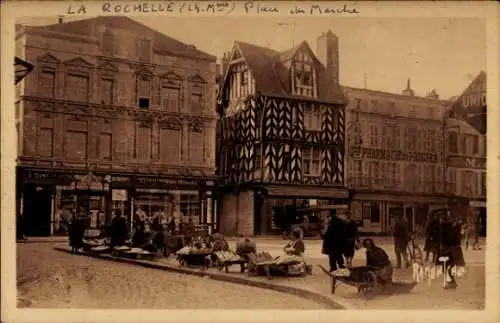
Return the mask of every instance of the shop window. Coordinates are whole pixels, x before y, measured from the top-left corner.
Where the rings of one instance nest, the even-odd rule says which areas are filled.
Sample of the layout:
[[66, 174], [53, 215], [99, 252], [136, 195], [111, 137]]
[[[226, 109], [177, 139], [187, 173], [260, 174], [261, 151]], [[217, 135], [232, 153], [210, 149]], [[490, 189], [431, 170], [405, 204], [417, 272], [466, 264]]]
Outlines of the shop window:
[[185, 218], [191, 218], [194, 223], [199, 223], [200, 219], [201, 211], [201, 205], [199, 196], [196, 194], [182, 194], [180, 197], [180, 208], [181, 215]]

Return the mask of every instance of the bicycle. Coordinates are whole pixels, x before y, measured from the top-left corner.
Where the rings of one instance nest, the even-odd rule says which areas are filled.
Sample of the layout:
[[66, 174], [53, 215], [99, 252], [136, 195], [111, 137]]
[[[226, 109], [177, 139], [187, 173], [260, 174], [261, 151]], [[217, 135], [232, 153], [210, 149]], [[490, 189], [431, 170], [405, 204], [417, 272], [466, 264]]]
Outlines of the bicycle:
[[419, 264], [419, 265], [423, 266], [424, 262], [424, 255], [421, 248], [420, 248], [416, 242], [416, 238], [415, 236], [411, 236], [407, 248], [407, 253], [410, 259], [409, 259], [412, 264], [415, 263]]

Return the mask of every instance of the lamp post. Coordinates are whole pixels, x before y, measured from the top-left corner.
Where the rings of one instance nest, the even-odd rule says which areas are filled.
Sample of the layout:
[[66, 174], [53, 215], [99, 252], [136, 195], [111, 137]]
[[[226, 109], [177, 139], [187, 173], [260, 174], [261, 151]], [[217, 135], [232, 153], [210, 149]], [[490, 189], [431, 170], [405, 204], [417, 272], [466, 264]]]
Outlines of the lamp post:
[[16, 85], [23, 79], [33, 70], [34, 66], [31, 64], [17, 57], [14, 58], [15, 79], [15, 83]]

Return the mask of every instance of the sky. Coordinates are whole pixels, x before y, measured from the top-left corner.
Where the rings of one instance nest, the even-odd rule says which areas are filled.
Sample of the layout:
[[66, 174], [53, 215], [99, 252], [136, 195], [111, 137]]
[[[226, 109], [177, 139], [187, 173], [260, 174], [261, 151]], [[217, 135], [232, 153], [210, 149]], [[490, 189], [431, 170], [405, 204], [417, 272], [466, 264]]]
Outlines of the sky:
[[[304, 40], [308, 42], [312, 50], [316, 51], [316, 37], [329, 30], [338, 36], [340, 47], [340, 83], [345, 86], [364, 88], [366, 80], [366, 88], [388, 92], [399, 93], [406, 87], [407, 79], [411, 79], [411, 86], [417, 95], [423, 96], [434, 88], [443, 100], [459, 95], [479, 72], [486, 69], [486, 31], [484, 20], [475, 18], [323, 18], [247, 17], [165, 17], [139, 16], [133, 18], [146, 25], [185, 43], [194, 45], [202, 51], [221, 57], [223, 53], [231, 50], [234, 41], [242, 41], [268, 47], [281, 51], [290, 48]], [[20, 19], [16, 22], [31, 25], [40, 25], [57, 23], [57, 17]]]

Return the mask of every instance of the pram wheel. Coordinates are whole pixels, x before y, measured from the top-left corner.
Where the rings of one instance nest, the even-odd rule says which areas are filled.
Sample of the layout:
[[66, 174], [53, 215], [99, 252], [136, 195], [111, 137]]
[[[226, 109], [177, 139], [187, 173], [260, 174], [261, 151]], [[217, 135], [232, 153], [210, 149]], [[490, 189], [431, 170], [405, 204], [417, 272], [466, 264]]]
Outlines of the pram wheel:
[[362, 285], [358, 287], [358, 292], [364, 296], [368, 298], [369, 298], [373, 297], [375, 293], [378, 286], [378, 283], [376, 275], [373, 271], [368, 271], [362, 274]]

